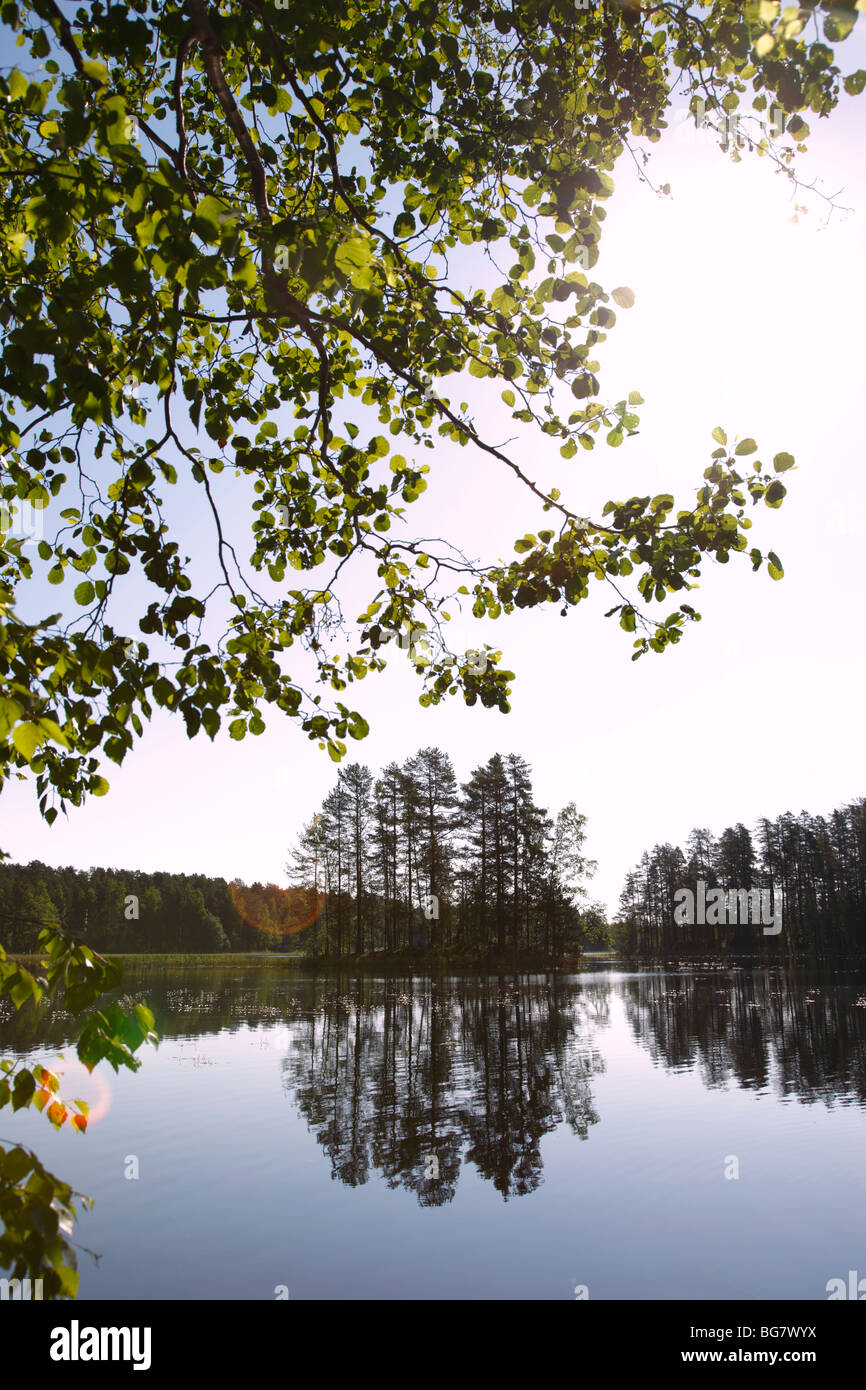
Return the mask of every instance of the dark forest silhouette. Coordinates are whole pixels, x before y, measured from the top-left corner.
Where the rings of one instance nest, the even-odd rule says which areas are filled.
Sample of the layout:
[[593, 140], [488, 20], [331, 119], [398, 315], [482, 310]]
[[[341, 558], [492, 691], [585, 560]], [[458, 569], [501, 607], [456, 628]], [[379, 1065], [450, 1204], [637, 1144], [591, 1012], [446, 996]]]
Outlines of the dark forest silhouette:
[[[866, 951], [866, 800], [861, 799], [834, 811], [829, 817], [785, 813], [774, 820], [760, 819], [756, 841], [743, 823], [727, 829], [717, 839], [704, 827], [692, 830], [685, 849], [670, 844], [656, 845], [627, 877], [620, 901], [618, 944], [628, 954], [671, 957], [682, 951], [754, 951], [831, 953], [861, 953]], [[767, 936], [754, 921], [675, 924], [674, 894], [685, 887], [695, 892], [699, 883], [726, 891], [764, 889], [781, 905], [782, 932]]]
[[36, 951], [40, 923], [55, 921], [100, 951], [201, 953], [269, 949], [335, 957], [379, 951], [482, 954], [493, 951], [530, 950], [551, 959], [579, 951], [582, 940], [604, 938], [604, 910], [586, 901], [584, 883], [596, 866], [584, 857], [585, 819], [571, 802], [554, 819], [535, 802], [528, 763], [518, 755], [495, 755], [459, 789], [450, 759], [441, 749], [426, 747], [400, 767], [391, 762], [377, 779], [368, 767], [355, 763], [340, 768], [335, 786], [299, 836], [288, 866], [291, 887], [191, 875], [103, 869], [53, 868], [42, 863], [0, 864], [0, 921], [10, 951]]

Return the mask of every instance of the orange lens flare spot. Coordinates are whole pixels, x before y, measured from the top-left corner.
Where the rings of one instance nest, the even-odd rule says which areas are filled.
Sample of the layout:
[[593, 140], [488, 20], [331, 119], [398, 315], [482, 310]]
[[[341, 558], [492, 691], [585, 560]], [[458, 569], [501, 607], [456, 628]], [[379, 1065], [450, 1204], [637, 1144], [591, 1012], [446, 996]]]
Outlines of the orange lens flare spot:
[[315, 922], [324, 908], [328, 894], [317, 888], [296, 887], [285, 889], [274, 884], [262, 885], [248, 885], [235, 881], [230, 886], [230, 894], [236, 910], [247, 924], [260, 931], [275, 937], [284, 937], [297, 934]]
[[[74, 1128], [83, 1134], [89, 1125], [99, 1123], [107, 1114], [111, 1105], [112, 1096], [110, 1086], [105, 1076], [92, 1070], [75, 1058], [59, 1062], [55, 1068], [62, 1095], [73, 1097], [64, 1108], [64, 1119], [70, 1118]], [[78, 1115], [72, 1111], [73, 1106], [84, 1112]], [[45, 1092], [49, 1099], [55, 1100], [51, 1093]]]

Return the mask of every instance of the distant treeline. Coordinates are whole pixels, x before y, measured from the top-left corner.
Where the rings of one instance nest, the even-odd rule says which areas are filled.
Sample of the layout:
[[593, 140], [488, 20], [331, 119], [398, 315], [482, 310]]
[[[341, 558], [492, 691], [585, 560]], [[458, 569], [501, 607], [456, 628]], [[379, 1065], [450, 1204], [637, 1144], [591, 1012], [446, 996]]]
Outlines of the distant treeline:
[[53, 922], [101, 952], [145, 953], [205, 953], [260, 950], [296, 951], [304, 948], [302, 928], [321, 908], [322, 896], [269, 884], [249, 884], [206, 876], [96, 868], [84, 871], [68, 868], [54, 868], [37, 861], [24, 865], [0, 862], [0, 941], [10, 952], [37, 952], [40, 925]]
[[261, 933], [250, 928], [234, 903], [232, 887], [225, 880], [192, 875], [95, 868], [86, 871], [52, 867], [37, 861], [25, 865], [0, 863], [0, 940], [9, 951], [36, 952], [40, 923], [53, 922], [101, 952], [210, 952], [257, 949], [268, 943]]
[[[742, 823], [727, 829], [716, 840], [708, 829], [693, 829], [684, 850], [668, 843], [643, 854], [638, 867], [626, 877], [615, 933], [620, 948], [634, 955], [669, 956], [683, 950], [714, 951], [810, 951], [818, 954], [866, 952], [866, 799], [861, 798], [826, 817], [786, 813], [773, 820], [761, 819], [754, 837]], [[675, 893], [686, 887], [696, 894], [699, 881], [709, 890], [767, 890], [781, 909], [781, 933], [765, 935], [761, 926], [751, 921], [711, 921], [679, 925], [675, 921]]]
[[584, 902], [584, 883], [596, 866], [584, 858], [585, 819], [571, 802], [553, 819], [534, 801], [529, 764], [516, 755], [495, 755], [459, 788], [449, 756], [439, 749], [427, 747], [401, 766], [391, 762], [377, 778], [366, 765], [352, 764], [340, 769], [334, 788], [299, 837], [288, 866], [291, 888], [190, 875], [101, 869], [53, 868], [36, 861], [26, 865], [0, 863], [0, 941], [11, 951], [35, 952], [41, 922], [54, 922], [102, 952], [209, 952], [276, 949], [330, 956], [359, 955], [375, 950], [468, 953], [526, 950], [557, 956], [589, 939], [605, 940], [604, 909]]
[[335, 786], [300, 836], [288, 870], [297, 886], [323, 894], [323, 907], [314, 925], [303, 934], [313, 950], [326, 955], [361, 954], [372, 949], [471, 952], [529, 950], [555, 956], [605, 932], [604, 911], [595, 905], [582, 906], [585, 881], [596, 867], [584, 857], [585, 819], [571, 802], [553, 819], [535, 802], [529, 764], [517, 754], [494, 755], [460, 787], [449, 756], [439, 748], [423, 748], [401, 766], [392, 761], [376, 777], [368, 767], [355, 763], [340, 769]]

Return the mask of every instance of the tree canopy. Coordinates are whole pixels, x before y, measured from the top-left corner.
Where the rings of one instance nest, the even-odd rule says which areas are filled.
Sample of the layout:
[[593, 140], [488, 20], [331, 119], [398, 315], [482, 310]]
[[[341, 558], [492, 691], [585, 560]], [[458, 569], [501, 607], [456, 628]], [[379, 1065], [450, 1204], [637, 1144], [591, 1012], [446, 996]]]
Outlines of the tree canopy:
[[[633, 292], [592, 279], [618, 157], [629, 150], [640, 163], [664, 131], [675, 92], [720, 122], [745, 105], [739, 133], [796, 179], [792, 161], [809, 134], [805, 114], [827, 115], [839, 99], [841, 76], [833, 46], [852, 30], [855, 11], [819, 3], [605, 4], [485, 0], [292, 3], [94, 3], [69, 14], [51, 0], [0, 5], [9, 57], [2, 74], [0, 265], [0, 505], [0, 766], [34, 774], [43, 815], [107, 790], [104, 759], [121, 762], [157, 707], [181, 714], [189, 734], [260, 734], [268, 705], [293, 718], [337, 760], [368, 725], [343, 692], [384, 665], [387, 639], [402, 628], [444, 628], [462, 594], [476, 618], [552, 603], [567, 611], [602, 581], [637, 656], [675, 644], [698, 614], [685, 599], [706, 561], [740, 554], [779, 579], [782, 562], [748, 544], [748, 501], [779, 507], [791, 455], [755, 462], [756, 442], [714, 429], [715, 448], [692, 501], [678, 506], [671, 493], [609, 501], [598, 518], [583, 516], [570, 460], [603, 440], [613, 448], [638, 430], [640, 397], [605, 401], [595, 353]], [[512, 561], [479, 561], [411, 529], [430, 465], [421, 460], [441, 439], [481, 451], [525, 487], [542, 527], [515, 540]], [[440, 383], [462, 372], [494, 382], [515, 420], [540, 431], [562, 455], [562, 487], [536, 485], [525, 457], [493, 442]], [[426, 705], [453, 693], [507, 711], [511, 676], [494, 651], [482, 663], [449, 651], [446, 637], [432, 656], [412, 649]], [[496, 268], [494, 289], [467, 288], [464, 258], [476, 252]], [[11, 524], [23, 508], [43, 509], [44, 533], [34, 548]], [[771, 108], [781, 137], [769, 142], [759, 123]], [[850, 94], [864, 87], [861, 70], [843, 79]]]
[[[717, 840], [707, 828], [694, 828], [685, 849], [670, 844], [656, 845], [627, 876], [620, 900], [619, 945], [628, 954], [669, 957], [680, 952], [718, 953], [725, 950], [750, 954], [755, 950], [843, 957], [862, 953], [866, 923], [866, 799], [860, 798], [831, 812], [830, 817], [785, 813], [772, 820], [762, 817], [757, 826], [757, 847], [748, 828], [741, 823], [725, 829]], [[707, 890], [721, 889], [726, 893], [757, 889], [765, 893], [780, 931], [766, 936], [738, 903], [707, 913], [706, 922], [683, 922], [675, 916], [676, 892], [687, 887], [693, 894], [701, 881]]]
[[409, 949], [480, 957], [524, 951], [560, 958], [567, 949], [577, 956], [586, 924], [585, 885], [598, 866], [583, 853], [586, 819], [571, 801], [554, 817], [536, 803], [529, 763], [517, 754], [495, 754], [459, 787], [450, 757], [439, 747], [421, 749], [401, 766], [392, 760], [376, 778], [365, 765], [345, 763], [319, 811], [302, 830], [287, 868], [297, 886], [288, 893], [315, 892], [315, 918], [296, 940], [308, 950], [334, 956], [384, 949], [388, 953]]
[[515, 754], [493, 756], [460, 788], [449, 756], [440, 748], [425, 748], [399, 765], [393, 761], [375, 776], [367, 766], [344, 761], [319, 811], [302, 828], [287, 865], [291, 886], [138, 869], [56, 868], [36, 860], [26, 864], [0, 863], [0, 920], [8, 950], [27, 954], [39, 950], [40, 923], [61, 920], [69, 934], [103, 953], [207, 953], [269, 950], [330, 957], [411, 950], [474, 956], [525, 950], [548, 957], [579, 954], [581, 940], [605, 922], [599, 906], [587, 903], [584, 882], [596, 868], [583, 852], [586, 819], [571, 802], [554, 818], [536, 804], [529, 765]]
[[[352, 683], [384, 667], [388, 639], [398, 631], [442, 627], [462, 595], [477, 618], [553, 603], [565, 613], [601, 581], [637, 656], [671, 646], [700, 615], [684, 600], [707, 562], [740, 554], [780, 579], [781, 561], [748, 544], [748, 502], [780, 506], [791, 455], [756, 462], [757, 444], [715, 428], [713, 455], [688, 506], [669, 493], [609, 501], [595, 518], [581, 508], [570, 461], [602, 440], [614, 448], [639, 429], [640, 396], [606, 400], [595, 353], [634, 293], [593, 280], [616, 161], [629, 151], [641, 166], [664, 130], [675, 95], [719, 125], [721, 145], [735, 113], [741, 138], [791, 176], [809, 133], [806, 114], [829, 115], [841, 92], [861, 93], [866, 72], [840, 73], [835, 50], [864, 8], [827, 3], [584, 4], [573, 0], [357, 0], [92, 3], [73, 11], [50, 0], [0, 0], [0, 772], [33, 775], [43, 816], [108, 790], [103, 759], [121, 763], [157, 708], [181, 714], [189, 734], [261, 734], [267, 706], [293, 718], [338, 761], [368, 724], [342, 697]], [[154, 1040], [150, 1010], [99, 999], [120, 984], [121, 966], [72, 939], [38, 896], [31, 903], [42, 959], [40, 976], [0, 954], [0, 992], [18, 1009], [56, 996], [76, 1016], [78, 1058], [136, 1069], [138, 1049]], [[423, 534], [424, 453], [444, 440], [483, 453], [551, 523], [516, 539], [512, 561], [478, 560]], [[67, 1233], [78, 1195], [21, 1146], [0, 1150], [0, 1265], [45, 1279], [47, 1297], [74, 1296], [78, 1279]], [[523, 454], [491, 441], [444, 385], [462, 372], [492, 383], [516, 422], [547, 437], [562, 457], [562, 487], [540, 486]], [[432, 657], [407, 641], [427, 705], [452, 694], [506, 711], [511, 678], [497, 654], [457, 656], [443, 640]], [[0, 1107], [43, 1109], [51, 1123], [86, 1130], [86, 1110], [58, 1096], [58, 1076], [19, 1057], [0, 1060]], [[579, 859], [580, 824], [562, 827], [565, 854]], [[29, 537], [24, 512], [42, 523]], [[772, 109], [775, 139], [761, 130]]]

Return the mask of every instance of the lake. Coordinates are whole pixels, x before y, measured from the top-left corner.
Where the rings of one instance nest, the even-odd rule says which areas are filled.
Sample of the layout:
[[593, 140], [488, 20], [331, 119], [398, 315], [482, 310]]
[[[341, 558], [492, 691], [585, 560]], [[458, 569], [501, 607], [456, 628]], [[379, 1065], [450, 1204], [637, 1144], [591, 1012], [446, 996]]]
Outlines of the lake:
[[161, 1046], [145, 1050], [139, 1073], [114, 1075], [104, 1063], [89, 1078], [68, 1045], [70, 1021], [62, 1012], [29, 1019], [0, 1014], [0, 1049], [64, 1070], [60, 1093], [92, 1102], [87, 1134], [55, 1130], [37, 1113], [2, 1114], [2, 1137], [31, 1145], [48, 1168], [94, 1198], [94, 1209], [80, 1218], [76, 1239], [101, 1257], [80, 1256], [81, 1299], [318, 1299], [573, 1299], [585, 1289], [590, 1299], [827, 1299], [827, 1281], [865, 1270], [866, 974], [852, 966], [814, 970], [704, 964], [664, 970], [593, 969], [578, 975], [339, 978], [271, 968], [172, 971], [128, 978], [127, 991], [153, 1008]]

